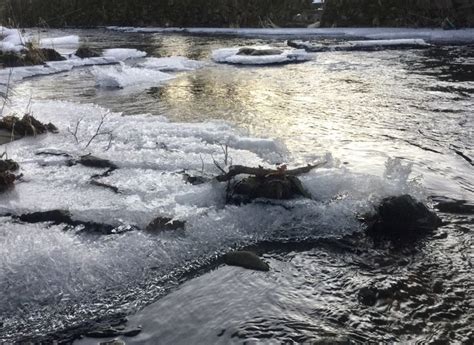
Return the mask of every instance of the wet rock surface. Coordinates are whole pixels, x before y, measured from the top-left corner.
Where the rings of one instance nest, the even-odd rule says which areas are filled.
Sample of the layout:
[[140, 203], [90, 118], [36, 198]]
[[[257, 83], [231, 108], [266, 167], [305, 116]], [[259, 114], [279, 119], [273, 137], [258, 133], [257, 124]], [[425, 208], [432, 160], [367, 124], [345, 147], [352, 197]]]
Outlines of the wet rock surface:
[[432, 211], [426, 206], [409, 195], [403, 195], [383, 199], [378, 207], [376, 215], [368, 222], [367, 233], [375, 239], [390, 239], [396, 241], [409, 241], [420, 237], [438, 228], [441, 224], [441, 219]]
[[266, 49], [260, 48], [262, 49], [251, 48], [245, 47], [238, 50], [237, 55], [254, 56], [262, 56], [275, 55], [279, 55], [283, 53], [283, 51], [278, 49], [269, 49], [271, 48]]
[[269, 265], [254, 253], [249, 251], [236, 251], [225, 254], [223, 259], [224, 259], [225, 264], [233, 266], [237, 266], [249, 269], [260, 271], [269, 271], [270, 269]]
[[91, 48], [90, 47], [82, 46], [83, 47], [79, 47], [75, 53], [76, 56], [80, 58], [85, 58], [100, 57], [102, 54], [100, 50]]
[[146, 226], [145, 230], [148, 232], [158, 233], [163, 231], [184, 230], [185, 226], [185, 222], [167, 217], [157, 217]]
[[14, 183], [17, 178], [17, 176], [13, 173], [19, 169], [19, 167], [18, 163], [10, 159], [6, 159], [4, 160], [0, 159], [0, 193], [5, 191], [14, 186]]
[[3, 116], [0, 120], [0, 128], [8, 131], [11, 133], [21, 136], [33, 136], [49, 132], [55, 133], [59, 130], [51, 123], [45, 124], [39, 121], [31, 115], [25, 114], [21, 119], [15, 115]]

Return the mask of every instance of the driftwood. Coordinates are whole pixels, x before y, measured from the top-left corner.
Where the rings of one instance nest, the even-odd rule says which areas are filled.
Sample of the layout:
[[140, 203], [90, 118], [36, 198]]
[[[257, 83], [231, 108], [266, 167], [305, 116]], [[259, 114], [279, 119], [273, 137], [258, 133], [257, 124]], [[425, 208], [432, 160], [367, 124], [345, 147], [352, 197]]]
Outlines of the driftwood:
[[316, 168], [326, 164], [326, 161], [321, 163], [315, 164], [289, 170], [288, 171], [284, 165], [284, 168], [272, 169], [266, 169], [262, 167], [257, 168], [244, 166], [240, 165], [235, 165], [231, 166], [226, 174], [220, 175], [216, 177], [217, 181], [222, 182], [228, 181], [238, 175], [243, 174], [253, 175], [257, 177], [265, 177], [282, 175], [291, 176], [296, 176], [302, 174], [307, 173]]

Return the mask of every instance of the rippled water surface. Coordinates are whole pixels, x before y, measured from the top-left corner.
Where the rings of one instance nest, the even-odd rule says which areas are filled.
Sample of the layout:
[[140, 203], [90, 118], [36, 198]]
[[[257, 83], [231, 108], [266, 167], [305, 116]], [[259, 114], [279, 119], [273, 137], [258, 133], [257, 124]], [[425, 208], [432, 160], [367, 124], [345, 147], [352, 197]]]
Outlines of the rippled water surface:
[[[32, 244], [31, 231], [51, 231], [38, 237], [49, 244], [40, 257], [57, 270], [50, 278], [38, 277], [26, 282], [19, 308], [10, 298], [8, 316], [0, 317], [7, 339], [38, 337], [110, 313], [142, 310], [130, 317], [127, 326], [144, 326], [138, 337], [122, 337], [129, 344], [293, 343], [308, 342], [403, 342], [472, 343], [474, 339], [472, 260], [474, 125], [474, 48], [470, 46], [435, 46], [425, 49], [317, 53], [311, 62], [263, 67], [250, 66], [242, 67], [215, 64], [210, 58], [213, 48], [267, 44], [284, 48], [285, 40], [226, 37], [118, 33], [94, 30], [75, 32], [92, 47], [106, 48], [117, 47], [136, 48], [156, 57], [179, 55], [206, 62], [201, 69], [177, 73], [175, 79], [142, 87], [138, 84], [119, 90], [98, 89], [91, 68], [80, 68], [59, 74], [28, 79], [13, 86], [14, 99], [32, 99], [32, 103], [56, 100], [97, 105], [130, 116], [141, 114], [163, 115], [172, 122], [199, 123], [220, 119], [248, 132], [248, 136], [275, 138], [286, 145], [293, 164], [304, 164], [331, 152], [336, 168], [303, 178], [318, 204], [299, 202], [277, 206], [254, 205], [217, 211], [207, 204], [220, 201], [219, 190], [200, 189], [209, 200], [200, 200], [194, 190], [181, 195], [174, 190], [176, 181], [158, 174], [151, 177], [164, 180], [159, 201], [142, 196], [140, 202], [150, 202], [150, 209], [160, 208], [172, 196], [178, 203], [192, 199], [192, 208], [182, 209], [180, 215], [196, 212], [196, 220], [188, 219], [193, 231], [184, 238], [171, 236], [157, 240], [135, 232], [111, 236], [104, 240], [77, 238], [58, 229], [18, 229]], [[411, 192], [437, 206], [445, 225], [429, 237], [407, 249], [375, 246], [361, 234], [349, 235], [359, 229], [355, 213], [368, 210], [367, 201], [385, 194]], [[253, 272], [231, 267], [217, 267], [213, 256], [232, 248], [254, 244], [271, 266], [270, 273]], [[74, 285], [47, 291], [62, 291], [56, 302], [52, 295], [28, 298], [28, 286], [37, 279], [53, 286], [62, 279]], [[56, 258], [81, 268], [77, 279], [66, 279]], [[403, 186], [371, 177], [407, 173], [412, 172]], [[5, 232], [3, 243], [27, 251], [20, 238]], [[181, 138], [194, 151], [195, 135], [171, 134]], [[394, 172], [385, 162], [398, 157], [401, 168]], [[14, 266], [4, 267], [2, 277], [17, 277]], [[363, 292], [372, 290], [375, 300], [367, 303]], [[5, 261], [11, 263], [11, 251], [0, 249]], [[45, 323], [35, 310], [41, 310], [52, 319]], [[82, 305], [77, 290], [87, 296], [87, 305]], [[57, 302], [61, 306], [60, 313], [46, 306]], [[96, 278], [100, 291], [89, 292]], [[135, 189], [148, 188], [146, 178]], [[127, 174], [111, 182], [131, 179]], [[23, 310], [32, 320], [21, 319]], [[333, 234], [337, 240], [321, 241]], [[132, 204], [138, 202], [126, 190]], [[79, 342], [98, 343], [88, 338]], [[134, 66], [141, 60], [126, 62]], [[104, 271], [111, 275], [100, 279]]]

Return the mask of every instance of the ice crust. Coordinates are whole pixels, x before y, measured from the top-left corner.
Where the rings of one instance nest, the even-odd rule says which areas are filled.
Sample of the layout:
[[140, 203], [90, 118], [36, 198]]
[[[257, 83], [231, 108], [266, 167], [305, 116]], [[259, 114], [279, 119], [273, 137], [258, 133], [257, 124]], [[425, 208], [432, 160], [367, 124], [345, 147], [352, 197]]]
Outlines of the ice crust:
[[122, 63], [120, 65], [107, 67], [94, 67], [92, 72], [96, 78], [96, 86], [100, 88], [113, 89], [136, 86], [142, 86], [155, 85], [174, 78], [175, 76], [156, 70], [134, 67], [130, 67]]
[[188, 59], [184, 57], [180, 56], [170, 56], [172, 57], [152, 58], [148, 58], [138, 66], [150, 69], [154, 69], [167, 72], [171, 72], [190, 71], [198, 69], [204, 66], [206, 64], [200, 61]]
[[[235, 48], [225, 48], [214, 50], [212, 54], [212, 58], [215, 62], [248, 65], [259, 65], [276, 64], [307, 61], [312, 59], [312, 55], [308, 54], [303, 50], [284, 50], [281, 54], [275, 55], [257, 56], [241, 55], [237, 55], [241, 47]], [[268, 48], [270, 47], [250, 47], [255, 49]]]
[[[150, 115], [125, 116], [94, 105], [44, 100], [32, 103], [32, 114], [41, 121], [55, 123], [60, 133], [26, 138], [8, 144], [8, 155], [20, 164], [23, 177], [13, 190], [0, 195], [0, 214], [17, 214], [56, 209], [67, 209], [74, 219], [123, 226], [132, 225], [142, 229], [158, 215], [186, 221], [184, 234], [166, 233], [155, 235], [138, 230], [90, 239], [76, 228], [65, 231], [63, 227], [46, 224], [20, 224], [7, 217], [0, 218], [0, 307], [6, 321], [11, 315], [18, 322], [43, 322], [47, 316], [54, 320], [62, 320], [52, 315], [80, 312], [73, 305], [80, 302], [90, 314], [102, 306], [96, 302], [135, 293], [129, 287], [130, 282], [145, 282], [166, 277], [173, 271], [195, 262], [255, 241], [339, 236], [361, 229], [355, 214], [371, 211], [373, 202], [384, 196], [412, 190], [406, 179], [410, 167], [404, 168], [396, 161], [389, 162], [385, 178], [353, 173], [339, 165], [330, 155], [318, 158], [329, 163], [325, 166], [301, 177], [304, 185], [314, 197], [281, 202], [264, 200], [241, 206], [225, 205], [226, 183], [211, 182], [195, 186], [185, 182], [182, 173], [213, 175], [220, 174], [212, 160], [224, 164], [223, 146], [227, 145], [233, 164], [272, 167], [271, 161], [292, 162], [283, 144], [271, 139], [254, 138], [224, 122], [186, 123], [172, 123], [161, 117]], [[65, 156], [37, 155], [41, 152], [66, 153], [74, 158], [89, 153], [113, 161], [119, 168], [99, 181], [117, 187], [121, 194], [90, 184], [90, 177], [106, 170], [78, 165], [68, 166]], [[105, 115], [103, 130], [113, 132], [110, 148], [108, 135], [98, 136], [86, 150], [85, 145]], [[27, 100], [14, 100], [8, 111], [25, 109]], [[19, 307], [27, 317], [15, 318]], [[77, 141], [71, 133], [77, 128]], [[57, 329], [63, 326], [52, 324]], [[124, 303], [123, 308], [132, 307]]]
[[158, 28], [123, 27], [111, 26], [107, 29], [122, 32], [155, 33], [179, 33], [229, 35], [252, 37], [278, 36], [295, 38], [310, 37], [327, 37], [349, 39], [355, 39], [359, 38], [370, 39], [422, 39], [429, 43], [470, 43], [474, 42], [474, 29], [468, 29], [450, 30], [423, 28], [423, 29], [399, 28], [243, 28], [239, 29], [229, 28]]
[[17, 52], [21, 51], [24, 47], [25, 40], [21, 34], [20, 30], [16, 29], [11, 29], [1, 26], [0, 27], [0, 51], [9, 52]]

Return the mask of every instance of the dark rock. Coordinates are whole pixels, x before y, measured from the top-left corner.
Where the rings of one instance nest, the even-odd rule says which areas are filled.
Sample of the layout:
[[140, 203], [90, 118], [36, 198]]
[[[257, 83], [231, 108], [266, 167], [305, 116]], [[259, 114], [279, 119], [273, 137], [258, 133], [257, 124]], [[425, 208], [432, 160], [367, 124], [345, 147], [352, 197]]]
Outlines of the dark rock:
[[166, 217], [157, 217], [152, 221], [148, 224], [145, 230], [151, 232], [156, 232], [169, 231], [181, 229], [184, 229], [185, 225], [185, 221], [176, 220]]
[[50, 48], [41, 48], [37, 50], [39, 50], [39, 54], [42, 55], [44, 61], [63, 61], [67, 59], [64, 57], [55, 50]]
[[17, 177], [13, 172], [19, 169], [19, 167], [18, 163], [10, 159], [2, 160], [0, 158], [0, 192], [3, 192], [14, 186], [14, 183], [17, 178]]
[[117, 165], [106, 159], [99, 158], [95, 156], [91, 155], [84, 155], [86, 156], [81, 156], [79, 160], [77, 160], [77, 163], [87, 167], [99, 168], [103, 168], [118, 169]]
[[45, 125], [29, 114], [25, 114], [21, 120], [15, 116], [5, 116], [1, 118], [0, 123], [0, 128], [14, 133], [23, 136], [33, 136], [44, 133], [48, 131], [53, 132], [57, 132], [57, 128], [51, 123]]
[[409, 195], [401, 195], [403, 196], [390, 197], [383, 199], [378, 208], [377, 213], [373, 218], [368, 221], [367, 233], [375, 239], [407, 240], [416, 238], [420, 236], [436, 229], [441, 225], [441, 221], [439, 217], [422, 203], [417, 201]]
[[373, 287], [364, 287], [359, 290], [358, 294], [358, 298], [361, 303], [368, 306], [374, 306], [377, 300], [377, 289]]
[[133, 337], [138, 335], [142, 331], [141, 327], [136, 327], [138, 328], [128, 329], [124, 330], [121, 334], [127, 337]]
[[64, 223], [69, 224], [73, 223], [71, 216], [69, 212], [65, 210], [49, 210], [51, 211], [33, 212], [35, 213], [24, 214], [19, 217], [20, 220], [24, 222], [31, 223], [48, 222], [52, 222], [55, 224], [59, 224]]
[[126, 329], [123, 327], [106, 327], [102, 328], [98, 328], [98, 329], [87, 332], [85, 335], [92, 338], [102, 338], [113, 337], [122, 335], [128, 337], [133, 337], [137, 335], [142, 331], [141, 327], [134, 328], [130, 329]]
[[238, 55], [257, 56], [278, 55], [279, 55], [283, 53], [284, 52], [278, 49], [259, 49], [244, 47], [245, 48], [240, 48], [237, 54]]
[[269, 265], [265, 262], [253, 252], [245, 251], [234, 251], [224, 255], [224, 262], [228, 265], [243, 267], [243, 268], [256, 270], [263, 271], [269, 271]]
[[235, 194], [241, 195], [250, 200], [257, 198], [264, 198], [281, 200], [284, 199], [290, 199], [298, 196], [311, 197], [304, 189], [300, 181], [296, 176], [291, 176], [282, 174], [280, 175], [254, 176], [250, 176], [241, 180], [234, 185], [233, 192]]
[[79, 47], [76, 52], [75, 55], [80, 58], [86, 58], [99, 57], [102, 55], [100, 51], [99, 50], [84, 46], [80, 47]]
[[19, 169], [19, 167], [18, 163], [10, 159], [5, 159], [7, 160], [0, 160], [0, 173], [2, 172], [11, 171], [11, 172], [15, 171]]
[[202, 176], [192, 176], [186, 173], [183, 174], [183, 179], [186, 180], [184, 181], [193, 185], [198, 185], [203, 184], [210, 181], [211, 180], [207, 178]]

